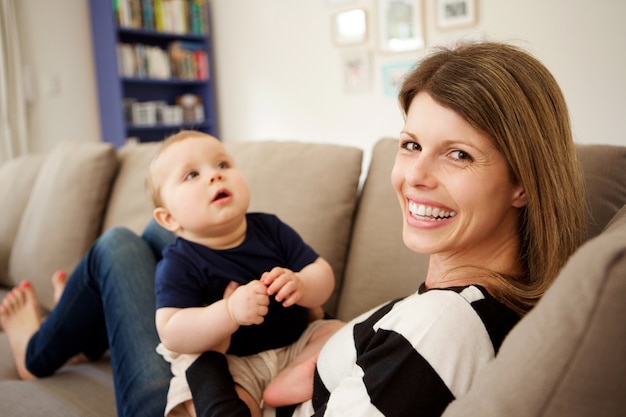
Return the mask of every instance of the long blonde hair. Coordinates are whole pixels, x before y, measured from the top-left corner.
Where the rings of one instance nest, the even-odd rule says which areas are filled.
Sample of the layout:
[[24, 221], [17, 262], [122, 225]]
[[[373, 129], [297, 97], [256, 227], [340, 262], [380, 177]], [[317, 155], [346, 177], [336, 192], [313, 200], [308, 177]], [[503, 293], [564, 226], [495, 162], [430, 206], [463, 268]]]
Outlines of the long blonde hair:
[[566, 103], [557, 82], [543, 64], [521, 49], [503, 43], [485, 42], [472, 44], [461, 44], [453, 48], [440, 48], [425, 58], [405, 79], [399, 93], [399, 100], [405, 116], [414, 97], [421, 91], [427, 92], [438, 103], [456, 112], [476, 129], [486, 134], [506, 159], [513, 176], [524, 188], [527, 198], [527, 205], [520, 213], [520, 257], [526, 270], [524, 277], [513, 277], [490, 270], [487, 275], [498, 280], [500, 284], [494, 295], [522, 315], [529, 311], [548, 288], [566, 261], [582, 242], [585, 234], [586, 201], [582, 173], [574, 146]]

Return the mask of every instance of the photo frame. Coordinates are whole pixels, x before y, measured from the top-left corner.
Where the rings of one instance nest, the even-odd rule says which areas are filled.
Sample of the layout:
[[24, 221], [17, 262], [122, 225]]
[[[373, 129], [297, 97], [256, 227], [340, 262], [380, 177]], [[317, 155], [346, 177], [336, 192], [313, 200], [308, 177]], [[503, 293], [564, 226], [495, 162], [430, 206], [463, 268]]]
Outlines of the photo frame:
[[476, 24], [477, 19], [476, 2], [479, 0], [436, 0], [436, 21], [438, 29], [449, 29], [473, 25]]
[[335, 43], [341, 46], [359, 44], [365, 42], [367, 38], [367, 15], [365, 9], [358, 8], [342, 11], [334, 14], [332, 18], [333, 38], [334, 36]]
[[407, 73], [414, 69], [416, 64], [414, 60], [409, 61], [384, 63], [381, 67], [381, 71], [384, 95], [388, 97], [396, 97]]
[[349, 94], [363, 93], [371, 90], [371, 81], [370, 77], [371, 71], [370, 54], [368, 49], [364, 47], [358, 47], [356, 48], [347, 48], [342, 55], [342, 61], [344, 80], [344, 91]]
[[379, 46], [382, 51], [389, 52], [399, 53], [419, 50], [425, 48], [423, 0], [378, 0]]

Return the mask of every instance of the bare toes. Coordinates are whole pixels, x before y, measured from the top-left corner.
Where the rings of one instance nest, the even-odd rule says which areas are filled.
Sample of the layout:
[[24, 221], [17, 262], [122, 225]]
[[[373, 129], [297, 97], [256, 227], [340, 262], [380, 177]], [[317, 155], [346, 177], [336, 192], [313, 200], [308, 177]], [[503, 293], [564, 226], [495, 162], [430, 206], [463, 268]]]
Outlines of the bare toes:
[[51, 279], [52, 284], [53, 288], [53, 292], [54, 302], [57, 304], [65, 288], [67, 281], [67, 276], [65, 272], [60, 270], [54, 273]]

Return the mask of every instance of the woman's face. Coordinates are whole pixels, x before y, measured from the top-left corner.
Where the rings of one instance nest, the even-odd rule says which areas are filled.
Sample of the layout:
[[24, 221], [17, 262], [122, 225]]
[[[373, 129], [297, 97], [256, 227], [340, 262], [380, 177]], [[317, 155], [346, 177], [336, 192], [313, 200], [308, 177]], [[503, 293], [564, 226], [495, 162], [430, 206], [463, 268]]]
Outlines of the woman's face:
[[497, 268], [499, 254], [507, 253], [507, 248], [516, 250], [519, 246], [519, 228], [517, 222], [519, 208], [524, 206], [526, 201], [523, 188], [513, 181], [505, 158], [494, 146], [488, 137], [475, 129], [455, 112], [438, 104], [429, 94], [421, 92], [412, 100], [400, 139], [400, 148], [397, 155], [391, 178], [403, 212], [403, 240], [412, 251], [433, 255], [442, 255], [444, 259], [457, 260], [463, 264], [486, 266]]

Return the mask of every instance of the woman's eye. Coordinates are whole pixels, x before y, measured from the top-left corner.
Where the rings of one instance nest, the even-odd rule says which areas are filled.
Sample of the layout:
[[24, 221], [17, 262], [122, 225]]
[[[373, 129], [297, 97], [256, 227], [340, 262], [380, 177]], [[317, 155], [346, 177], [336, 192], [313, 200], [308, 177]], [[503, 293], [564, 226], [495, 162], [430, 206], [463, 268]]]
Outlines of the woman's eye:
[[451, 157], [456, 160], [472, 160], [472, 157], [467, 153], [463, 151], [459, 150], [455, 150], [450, 153]]
[[416, 142], [413, 142], [410, 141], [403, 143], [402, 147], [407, 150], [410, 151], [419, 151], [421, 150], [421, 146]]

